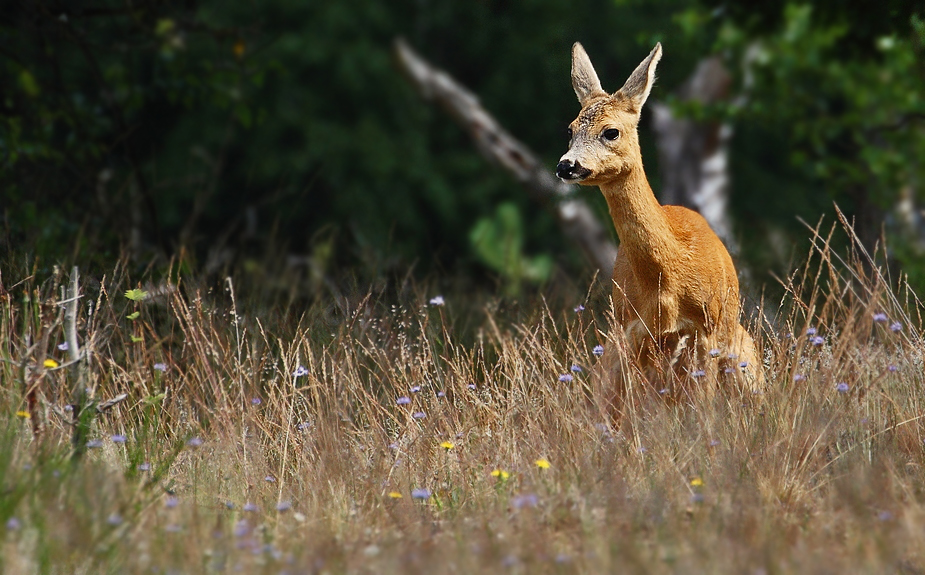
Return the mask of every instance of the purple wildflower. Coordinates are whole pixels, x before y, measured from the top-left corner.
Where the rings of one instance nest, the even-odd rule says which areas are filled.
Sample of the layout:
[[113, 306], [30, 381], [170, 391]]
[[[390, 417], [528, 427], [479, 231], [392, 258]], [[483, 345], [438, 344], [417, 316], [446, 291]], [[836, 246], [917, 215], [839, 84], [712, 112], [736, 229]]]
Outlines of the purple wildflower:
[[411, 403], [411, 398], [407, 396], [402, 396], [398, 398], [397, 397], [396, 403], [399, 405], [407, 405]]
[[793, 381], [796, 382], [804, 381], [807, 377], [803, 374], [798, 373], [793, 376]]
[[425, 412], [419, 412], [412, 413], [412, 417], [416, 419], [423, 419], [427, 416]]
[[276, 478], [275, 477], [271, 475], [267, 475], [266, 477], [265, 475], [265, 481], [269, 483], [274, 483], [276, 482]]
[[714, 439], [709, 442], [709, 446], [712, 447], [716, 447], [720, 445], [722, 443], [718, 440]]
[[69, 345], [66, 341], [56, 346], [61, 351], [66, 351], [69, 349]]
[[886, 322], [888, 319], [886, 314], [881, 312], [880, 312], [873, 314], [873, 321], [881, 323]]
[[255, 406], [259, 405], [262, 403], [262, 399], [259, 397], [255, 397], [251, 399], [251, 404]]
[[558, 381], [561, 382], [567, 383], [573, 381], [573, 376], [567, 373], [566, 374], [562, 374], [558, 376]]
[[739, 363], [739, 367], [743, 369], [747, 368], [748, 364], [748, 362], [744, 362], [744, 361]]
[[258, 507], [254, 503], [250, 502], [246, 502], [248, 503], [245, 503], [242, 509], [246, 512], [254, 512], [258, 511]]
[[695, 370], [691, 373], [692, 377], [697, 378], [704, 377], [706, 374], [705, 370], [700, 369], [702, 370]]
[[194, 437], [187, 441], [187, 446], [191, 447], [196, 448], [200, 447], [203, 443], [202, 439], [198, 437]]
[[115, 443], [123, 444], [127, 441], [127, 437], [125, 435], [119, 434], [114, 434], [116, 435], [112, 435], [110, 439]]
[[247, 536], [250, 532], [250, 526], [246, 519], [242, 519], [235, 524], [233, 531], [234, 536], [239, 538]]
[[824, 344], [825, 343], [825, 339], [823, 337], [819, 336], [815, 336], [809, 339], [810, 343], [814, 346], [820, 346]]
[[437, 295], [429, 300], [429, 304], [433, 306], [443, 306], [445, 305], [445, 301], [442, 295]]
[[421, 386], [419, 385], [418, 385], [411, 387], [410, 390], [411, 393], [419, 393], [421, 390]]
[[100, 448], [103, 446], [103, 442], [101, 440], [97, 439], [92, 439], [87, 442], [86, 447], [92, 449]]
[[836, 390], [840, 393], [847, 393], [849, 390], [849, 386], [846, 382], [841, 382], [836, 385]]
[[467, 388], [471, 390], [475, 390], [476, 389], [476, 385], [477, 384], [471, 383], [467, 385]]
[[143, 462], [136, 467], [140, 471], [149, 471], [151, 467], [150, 463], [146, 462]]
[[301, 431], [307, 430], [308, 429], [312, 426], [312, 422], [302, 422], [297, 425], [297, 429]]
[[576, 364], [573, 364], [570, 369], [572, 372], [576, 373], [580, 373], [583, 371], [582, 367]]
[[889, 372], [896, 372], [898, 371], [898, 367], [896, 365], [890, 364], [887, 369], [888, 369]]
[[716, 358], [714, 357], [718, 357], [721, 353], [721, 350], [717, 348], [714, 348], [709, 351], [710, 356]]
[[436, 393], [436, 395], [438, 398], [442, 398], [446, 396], [446, 392], [441, 390]]
[[15, 531], [21, 529], [21, 523], [18, 518], [12, 517], [7, 520], [6, 525], [6, 529], [9, 531]]
[[432, 492], [428, 489], [424, 488], [420, 488], [412, 490], [411, 494], [411, 498], [424, 500], [428, 499], [432, 496]]
[[893, 322], [890, 326], [890, 330], [896, 333], [900, 332], [903, 328], [903, 324], [897, 321], [898, 322]]
[[574, 312], [578, 313], [585, 310], [585, 307], [582, 305], [580, 304], [574, 307]]
[[172, 496], [169, 496], [165, 501], [165, 508], [170, 509], [176, 508], [179, 503], [179, 501], [176, 497]]
[[164, 372], [168, 371], [167, 370], [167, 365], [164, 363], [158, 362], [153, 365], [153, 369], [157, 371]]
[[538, 495], [531, 493], [527, 494], [521, 494], [514, 497], [511, 501], [512, 505], [517, 509], [521, 509], [527, 507], [536, 507], [538, 504]]
[[107, 519], [107, 523], [112, 526], [120, 525], [123, 521], [122, 517], [116, 513], [112, 513]]
[[669, 389], [667, 388], [663, 388], [658, 391], [658, 392], [660, 395], [664, 395], [668, 393], [669, 391]]
[[303, 366], [299, 365], [293, 373], [293, 377], [297, 378], [303, 376], [307, 375], [309, 373], [307, 369]]
[[602, 345], [596, 345], [592, 350], [593, 355], [598, 356], [602, 356], [604, 353], [604, 349]]
[[812, 336], [816, 335], [817, 331], [816, 328], [812, 327], [810, 327], [806, 329], [806, 335], [811, 336]]
[[276, 505], [276, 510], [281, 513], [285, 512], [291, 509], [292, 506], [290, 501], [281, 501]]

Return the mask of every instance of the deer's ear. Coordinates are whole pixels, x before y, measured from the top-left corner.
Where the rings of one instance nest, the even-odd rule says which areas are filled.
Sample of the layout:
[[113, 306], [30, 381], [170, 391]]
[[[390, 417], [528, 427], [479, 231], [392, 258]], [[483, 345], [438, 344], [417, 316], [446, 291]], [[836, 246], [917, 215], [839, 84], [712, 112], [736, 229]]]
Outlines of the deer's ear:
[[628, 99], [632, 100], [637, 110], [640, 110], [648, 97], [655, 80], [655, 71], [662, 54], [661, 44], [657, 43], [648, 56], [641, 62], [630, 76], [618, 93]]
[[596, 72], [586, 52], [580, 43], [576, 42], [572, 48], [572, 62], [571, 75], [572, 85], [580, 104], [584, 107], [588, 101], [595, 97], [606, 95], [602, 88]]

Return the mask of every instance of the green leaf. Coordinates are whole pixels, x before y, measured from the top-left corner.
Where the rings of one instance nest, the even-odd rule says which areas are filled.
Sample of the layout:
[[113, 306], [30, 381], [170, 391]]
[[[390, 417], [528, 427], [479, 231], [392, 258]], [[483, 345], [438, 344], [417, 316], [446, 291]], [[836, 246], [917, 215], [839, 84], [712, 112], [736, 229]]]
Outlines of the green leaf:
[[136, 311], [125, 317], [128, 319], [133, 320], [137, 319], [140, 315], [140, 312]]
[[133, 343], [138, 343], [143, 341], [143, 337], [130, 336]]
[[142, 301], [147, 298], [148, 292], [138, 289], [132, 289], [126, 291], [124, 295], [129, 300], [137, 302]]

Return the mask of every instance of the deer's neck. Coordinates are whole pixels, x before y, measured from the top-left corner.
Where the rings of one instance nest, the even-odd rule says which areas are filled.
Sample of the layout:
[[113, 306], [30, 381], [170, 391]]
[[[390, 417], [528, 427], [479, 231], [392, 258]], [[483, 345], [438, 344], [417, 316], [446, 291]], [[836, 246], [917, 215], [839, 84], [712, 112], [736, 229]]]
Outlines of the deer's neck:
[[639, 165], [631, 169], [619, 178], [600, 186], [602, 192], [607, 202], [620, 242], [620, 250], [626, 250], [633, 264], [662, 269], [669, 260], [678, 256], [679, 243], [662, 208], [655, 197], [645, 175], [643, 168]]

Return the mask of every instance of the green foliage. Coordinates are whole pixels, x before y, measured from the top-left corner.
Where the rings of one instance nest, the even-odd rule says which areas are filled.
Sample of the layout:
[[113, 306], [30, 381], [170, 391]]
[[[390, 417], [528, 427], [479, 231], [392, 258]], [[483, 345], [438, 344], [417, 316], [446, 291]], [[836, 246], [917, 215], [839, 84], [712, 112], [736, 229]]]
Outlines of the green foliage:
[[481, 218], [470, 232], [469, 237], [475, 252], [482, 262], [503, 277], [505, 281], [505, 290], [510, 296], [520, 293], [522, 281], [542, 282], [548, 279], [552, 271], [553, 261], [547, 254], [528, 258], [523, 252], [524, 231], [520, 213], [516, 205], [509, 202], [499, 204], [494, 217]]

